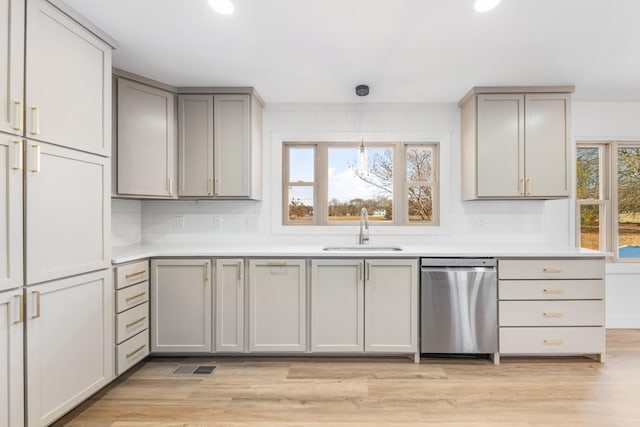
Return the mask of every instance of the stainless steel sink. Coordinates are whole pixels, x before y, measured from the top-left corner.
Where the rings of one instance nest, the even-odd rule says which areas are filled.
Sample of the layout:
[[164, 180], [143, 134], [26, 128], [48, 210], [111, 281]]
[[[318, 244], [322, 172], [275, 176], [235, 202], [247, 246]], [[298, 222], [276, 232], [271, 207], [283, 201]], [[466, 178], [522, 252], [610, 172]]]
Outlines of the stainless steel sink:
[[402, 251], [402, 248], [395, 246], [337, 246], [335, 247], [326, 247], [322, 249], [325, 251]]

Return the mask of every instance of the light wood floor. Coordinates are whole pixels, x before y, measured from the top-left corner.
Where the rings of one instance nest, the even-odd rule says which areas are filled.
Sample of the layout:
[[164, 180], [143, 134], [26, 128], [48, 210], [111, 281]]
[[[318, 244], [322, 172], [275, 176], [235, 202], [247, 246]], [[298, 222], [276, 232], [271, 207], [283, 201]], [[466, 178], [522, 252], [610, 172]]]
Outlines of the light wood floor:
[[[607, 361], [604, 365], [585, 358], [504, 358], [498, 367], [484, 360], [425, 359], [418, 365], [405, 358], [257, 358], [219, 357], [199, 359], [153, 358], [106, 388], [59, 422], [56, 426], [261, 426], [355, 426], [522, 427], [613, 427], [640, 426], [640, 330], [612, 330], [607, 333]], [[197, 377], [173, 376], [169, 374], [180, 363], [211, 363], [218, 365], [213, 376]]]

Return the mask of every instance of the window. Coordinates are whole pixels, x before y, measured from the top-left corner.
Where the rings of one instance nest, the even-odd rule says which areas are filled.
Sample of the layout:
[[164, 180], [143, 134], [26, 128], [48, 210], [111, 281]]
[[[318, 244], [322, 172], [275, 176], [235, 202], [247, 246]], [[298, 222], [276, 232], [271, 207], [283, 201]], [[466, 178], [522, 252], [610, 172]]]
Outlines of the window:
[[614, 252], [614, 261], [640, 261], [640, 143], [622, 142], [600, 142], [596, 143], [577, 143], [576, 182], [577, 245], [580, 247]]
[[365, 147], [364, 143], [300, 143], [286, 142], [283, 148], [283, 225], [342, 225], [359, 221], [361, 209], [367, 208], [370, 221], [384, 224], [407, 225], [438, 225], [438, 143], [368, 143]]

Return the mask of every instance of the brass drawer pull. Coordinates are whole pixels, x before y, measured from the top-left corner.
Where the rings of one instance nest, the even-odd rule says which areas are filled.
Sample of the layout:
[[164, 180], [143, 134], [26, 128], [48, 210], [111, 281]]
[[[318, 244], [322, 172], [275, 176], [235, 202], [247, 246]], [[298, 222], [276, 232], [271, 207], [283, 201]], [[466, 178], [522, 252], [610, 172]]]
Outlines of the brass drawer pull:
[[543, 315], [548, 318], [559, 318], [563, 316], [563, 313], [561, 312], [544, 312]]
[[561, 339], [544, 339], [544, 344], [553, 345], [560, 345], [564, 344], [564, 341]]
[[24, 313], [23, 296], [22, 294], [18, 294], [13, 297], [18, 298], [19, 302], [18, 304], [19, 310], [19, 316], [18, 320], [14, 321], [14, 324], [24, 323]]
[[285, 260], [281, 261], [268, 261], [267, 264], [269, 266], [285, 266], [287, 265], [287, 261]]
[[137, 294], [126, 298], [126, 302], [128, 302], [132, 300], [136, 299], [145, 295], [146, 295], [146, 292], [143, 291], [143, 292]]
[[545, 267], [544, 269], [543, 267], [543, 272], [548, 273], [562, 273], [563, 271], [563, 269], [559, 267]]
[[546, 294], [558, 294], [563, 293], [563, 289], [561, 288], [546, 288], [542, 291]]
[[127, 329], [132, 327], [137, 324], [143, 322], [146, 318], [147, 317], [143, 316], [142, 317], [130, 323], [125, 325], [125, 326]]
[[125, 279], [127, 279], [127, 280], [133, 277], [146, 273], [146, 270], [142, 270], [129, 274], [125, 275]]
[[127, 354], [126, 353], [126, 358], [129, 358], [136, 354], [142, 350], [146, 347], [146, 344], [143, 344], [135, 350]]

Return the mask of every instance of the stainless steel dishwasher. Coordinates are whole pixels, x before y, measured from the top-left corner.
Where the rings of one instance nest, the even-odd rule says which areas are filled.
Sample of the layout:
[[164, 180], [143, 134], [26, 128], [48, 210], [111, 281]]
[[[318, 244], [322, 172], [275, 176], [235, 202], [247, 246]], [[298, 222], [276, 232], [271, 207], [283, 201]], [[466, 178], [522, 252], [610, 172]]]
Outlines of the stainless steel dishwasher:
[[497, 285], [496, 260], [491, 258], [421, 258], [421, 353], [472, 354], [493, 354], [497, 357], [498, 346], [497, 311]]

